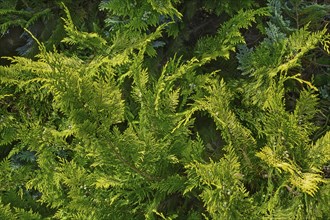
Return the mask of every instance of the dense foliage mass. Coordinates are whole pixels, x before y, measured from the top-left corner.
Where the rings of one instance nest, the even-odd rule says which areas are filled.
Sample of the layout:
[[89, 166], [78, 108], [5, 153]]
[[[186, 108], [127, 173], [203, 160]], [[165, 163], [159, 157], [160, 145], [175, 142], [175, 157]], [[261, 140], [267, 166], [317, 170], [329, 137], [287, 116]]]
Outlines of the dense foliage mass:
[[214, 0], [168, 0], [38, 1], [2, 0], [0, 4], [0, 56], [8, 56], [1, 59], [0, 74], [0, 219], [197, 219], [330, 219], [330, 135], [329, 126], [330, 80], [329, 55], [330, 37], [328, 29], [330, 6], [321, 1], [285, 0], [258, 1]]

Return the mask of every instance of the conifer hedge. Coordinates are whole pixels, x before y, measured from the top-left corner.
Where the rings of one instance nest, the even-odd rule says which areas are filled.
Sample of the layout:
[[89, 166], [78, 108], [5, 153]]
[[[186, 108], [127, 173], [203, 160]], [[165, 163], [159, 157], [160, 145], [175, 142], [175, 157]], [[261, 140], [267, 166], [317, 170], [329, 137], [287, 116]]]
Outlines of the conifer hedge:
[[[330, 219], [330, 130], [330, 79], [329, 56], [330, 36], [328, 28], [330, 7], [323, 1], [292, 0], [200, 1], [169, 0], [37, 1], [18, 1], [0, 0], [0, 55], [4, 56], [0, 72], [0, 219], [75, 219], [79, 220], [140, 219]], [[20, 43], [7, 45], [10, 40], [19, 39]], [[12, 36], [18, 31], [20, 36]]]

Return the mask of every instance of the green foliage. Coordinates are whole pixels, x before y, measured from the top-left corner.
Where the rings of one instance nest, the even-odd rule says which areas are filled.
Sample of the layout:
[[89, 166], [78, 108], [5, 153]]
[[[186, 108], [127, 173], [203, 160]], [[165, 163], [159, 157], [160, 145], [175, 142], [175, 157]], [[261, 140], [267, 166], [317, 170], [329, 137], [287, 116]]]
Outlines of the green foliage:
[[[304, 68], [302, 60], [321, 44], [327, 48], [329, 36], [324, 28], [310, 31], [307, 25], [287, 32], [276, 22], [258, 23], [266, 35], [253, 47], [246, 45], [244, 30], [252, 27], [252, 23], [261, 22], [261, 18], [278, 13], [283, 9], [276, 0], [269, 13], [267, 8], [241, 10], [258, 4], [248, 0], [239, 9], [233, 6], [236, 1], [206, 1], [202, 11], [222, 16], [220, 26], [212, 36], [200, 35], [189, 54], [167, 55], [157, 68], [152, 63], [165, 51], [155, 46], [155, 42], [163, 41], [175, 45], [180, 36], [170, 33], [170, 28], [187, 19], [181, 9], [190, 5], [181, 1], [113, 1], [102, 1], [99, 7], [107, 13], [105, 21], [108, 32], [91, 32], [77, 26], [76, 15], [71, 14], [72, 7], [63, 5], [65, 15], [63, 27], [67, 35], [61, 42], [69, 49], [63, 50], [55, 47], [51, 50], [26, 29], [38, 46], [40, 53], [33, 59], [20, 56], [10, 58], [13, 64], [0, 67], [0, 101], [1, 105], [0, 144], [1, 151], [0, 176], [0, 219], [282, 219], [328, 219], [329, 180], [325, 169], [330, 162], [330, 131], [315, 137], [321, 126], [313, 121], [320, 111], [318, 89], [309, 81], [301, 77], [300, 70]], [[217, 62], [228, 62], [233, 65], [234, 54], [237, 58], [239, 77], [224, 77], [220, 71], [226, 67], [207, 68]], [[292, 105], [288, 107], [288, 93], [298, 93]], [[223, 9], [216, 9], [219, 4], [227, 6]], [[180, 27], [178, 32], [183, 34], [185, 29]], [[212, 138], [219, 140], [210, 144]]]
[[206, 164], [200, 163], [199, 162], [191, 163], [186, 166], [189, 180], [188, 181], [185, 193], [192, 192], [195, 188], [199, 188], [203, 192], [199, 195], [202, 201], [203, 201], [207, 211], [212, 219], [227, 219], [244, 218], [253, 214], [253, 202], [252, 198], [248, 198], [248, 194], [241, 180], [243, 176], [240, 171], [240, 165], [233, 149], [231, 146], [225, 146], [226, 154], [217, 162], [212, 161]]
[[208, 10], [213, 11], [218, 15], [219, 15], [224, 12], [231, 15], [238, 11], [242, 8], [246, 9], [252, 7], [252, 5], [256, 4], [256, 2], [248, 0], [243, 2], [239, 1], [229, 1], [227, 0], [225, 1], [208, 0], [204, 2], [205, 6], [204, 7]]
[[115, 0], [113, 1], [102, 1], [100, 5], [100, 9], [108, 12], [109, 14], [108, 18], [105, 21], [108, 26], [113, 30], [115, 30], [118, 28], [128, 28], [131, 30], [140, 30], [146, 31], [150, 26], [154, 26], [158, 25], [163, 22], [167, 19], [173, 20], [182, 16], [180, 12], [174, 7], [179, 1], [177, 0], [155, 0], [141, 1], [129, 0], [121, 1]]
[[[290, 34], [297, 31], [301, 28], [307, 28], [314, 31], [328, 30], [329, 21], [328, 16], [330, 9], [329, 4], [326, 4], [326, 1], [320, 1], [316, 3], [315, 1], [303, 1], [299, 0], [291, 1], [285, 1], [273, 0], [268, 2], [272, 15], [270, 20], [272, 24], [277, 26], [279, 31], [283, 34]], [[323, 40], [322, 46], [318, 45], [314, 51], [305, 55], [301, 60], [301, 66], [299, 67], [301, 72], [302, 78], [315, 82], [315, 86], [320, 90], [320, 111], [315, 118], [317, 124], [321, 124], [323, 125], [315, 135], [315, 140], [324, 134], [329, 128], [328, 122], [329, 120], [329, 110], [327, 107], [329, 104], [329, 86], [327, 85], [329, 73], [330, 74], [328, 65], [329, 55], [329, 35], [326, 35]]]
[[[23, 29], [27, 29], [35, 35], [40, 41], [44, 41], [47, 48], [50, 49], [54, 46], [59, 47], [64, 47], [60, 43], [65, 36], [63, 25], [61, 18], [64, 14], [62, 8], [61, 1], [53, 1], [41, 2], [37, 0], [29, 1], [9, 1], [5, 0], [0, 2], [0, 36], [10, 35], [12, 39], [18, 39], [19, 43], [11, 41], [8, 45], [4, 45], [4, 47], [8, 47], [15, 46], [11, 49], [16, 51], [20, 55], [32, 57], [38, 53], [38, 45], [33, 40]], [[73, 9], [72, 12], [75, 22], [81, 27], [90, 31], [99, 31], [94, 28], [98, 22], [96, 18], [100, 15], [94, 11], [98, 8], [99, 1], [80, 1], [79, 3], [74, 1], [69, 0], [67, 1], [62, 1]], [[14, 32], [12, 35], [11, 31], [15, 28], [19, 30], [19, 33]], [[19, 36], [12, 36], [14, 35], [21, 35]]]
[[202, 58], [208, 60], [214, 59], [218, 57], [224, 57], [228, 59], [231, 51], [235, 51], [235, 45], [245, 42], [244, 38], [240, 32], [241, 29], [246, 29], [251, 26], [251, 22], [255, 22], [255, 17], [258, 15], [262, 15], [264, 16], [268, 14], [266, 8], [262, 8], [257, 10], [241, 11], [235, 16], [228, 21], [224, 23], [218, 31], [217, 35], [213, 37], [206, 37], [198, 41], [196, 49], [196, 54], [202, 54]]

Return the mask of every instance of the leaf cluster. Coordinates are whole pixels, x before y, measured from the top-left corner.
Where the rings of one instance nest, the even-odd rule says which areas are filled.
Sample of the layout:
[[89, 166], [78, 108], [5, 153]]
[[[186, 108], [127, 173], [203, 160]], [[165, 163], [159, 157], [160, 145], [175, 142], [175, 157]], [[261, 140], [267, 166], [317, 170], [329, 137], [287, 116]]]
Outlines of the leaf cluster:
[[[61, 42], [72, 49], [64, 51], [54, 48], [50, 50], [30, 32], [39, 49], [38, 55], [33, 59], [20, 56], [12, 57], [10, 66], [0, 66], [0, 94], [1, 112], [0, 137], [1, 157], [0, 170], [0, 218], [7, 219], [242, 219], [298, 219], [329, 218], [328, 203], [330, 199], [329, 182], [324, 169], [330, 162], [330, 132], [326, 131], [312, 140], [320, 126], [313, 121], [319, 110], [318, 88], [311, 82], [302, 78], [299, 71], [303, 59], [321, 43], [327, 47], [329, 35], [325, 29], [311, 32], [306, 25], [288, 33], [282, 31], [282, 27], [274, 22], [264, 24], [265, 36], [258, 44], [249, 48], [246, 44], [243, 32], [261, 17], [272, 16], [273, 11], [266, 8], [243, 10], [238, 10], [228, 1], [222, 1], [231, 17], [222, 23], [214, 35], [199, 38], [190, 56], [174, 55], [152, 70], [150, 62], [162, 52], [153, 44], [168, 35], [170, 23], [162, 21], [162, 16], [178, 25], [176, 19], [185, 19], [180, 10], [181, 1], [102, 1], [100, 8], [108, 13], [106, 23], [113, 29], [110, 35], [90, 32], [76, 26], [70, 7], [62, 6], [66, 15], [63, 19], [66, 36]], [[224, 78], [219, 67], [214, 71], [205, 71], [211, 62], [216, 62], [224, 58], [230, 63], [236, 53], [240, 78]], [[292, 84], [297, 85], [295, 103], [288, 108], [287, 96], [293, 89]], [[216, 14], [221, 14], [215, 1], [206, 1], [205, 6]], [[210, 144], [206, 134], [218, 137], [219, 142]], [[248, 1], [244, 7], [252, 6], [253, 1]], [[209, 124], [199, 122], [208, 117]]]

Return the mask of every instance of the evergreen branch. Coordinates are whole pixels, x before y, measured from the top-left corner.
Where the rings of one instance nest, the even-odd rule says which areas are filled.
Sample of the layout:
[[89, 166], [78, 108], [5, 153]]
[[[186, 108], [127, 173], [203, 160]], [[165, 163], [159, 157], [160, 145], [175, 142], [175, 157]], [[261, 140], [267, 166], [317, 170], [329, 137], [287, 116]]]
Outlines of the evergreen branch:
[[113, 151], [117, 158], [118, 159], [125, 165], [133, 171], [137, 173], [149, 181], [155, 182], [153, 181], [158, 181], [161, 179], [158, 177], [154, 177], [147, 173], [139, 169], [135, 166], [127, 161], [120, 153], [116, 148], [114, 151]]

